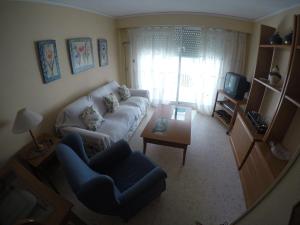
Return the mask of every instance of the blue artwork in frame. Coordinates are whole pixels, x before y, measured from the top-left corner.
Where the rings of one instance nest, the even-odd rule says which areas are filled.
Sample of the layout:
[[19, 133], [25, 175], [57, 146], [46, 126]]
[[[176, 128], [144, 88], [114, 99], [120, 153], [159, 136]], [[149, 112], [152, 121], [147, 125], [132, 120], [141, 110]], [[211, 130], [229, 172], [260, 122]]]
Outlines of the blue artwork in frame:
[[55, 40], [42, 40], [44, 41], [40, 41], [36, 42], [38, 50], [40, 65], [44, 83], [48, 83], [55, 80], [60, 79], [61, 75], [60, 70], [57, 53], [56, 44]]
[[108, 49], [107, 40], [105, 39], [98, 39], [98, 49], [99, 59], [99, 63], [100, 67], [108, 65]]
[[94, 62], [92, 44], [92, 39], [90, 38], [74, 38], [68, 40], [68, 46], [70, 59], [71, 63], [72, 73], [75, 74], [85, 71], [94, 67]]

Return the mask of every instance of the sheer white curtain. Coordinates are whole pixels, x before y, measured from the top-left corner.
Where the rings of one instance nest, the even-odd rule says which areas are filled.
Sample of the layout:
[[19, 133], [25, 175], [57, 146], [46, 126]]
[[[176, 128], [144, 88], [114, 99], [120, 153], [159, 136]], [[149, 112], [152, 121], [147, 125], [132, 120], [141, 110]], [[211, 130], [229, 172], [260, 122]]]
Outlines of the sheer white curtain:
[[[131, 67], [130, 78], [132, 87], [149, 89], [152, 103], [165, 103], [171, 101], [187, 102], [195, 104], [199, 112], [210, 114], [212, 110], [215, 96], [218, 88], [222, 87], [226, 72], [230, 71], [239, 73], [243, 72], [244, 67], [246, 43], [246, 34], [242, 33], [219, 29], [184, 27], [180, 28], [176, 27], [161, 27], [157, 28], [141, 28], [129, 30], [129, 37], [131, 49]], [[179, 91], [177, 99], [177, 89]]]
[[176, 38], [176, 31], [175, 27], [154, 27], [152, 28], [142, 28], [129, 30], [129, 35], [131, 50], [131, 60], [130, 79], [132, 87], [146, 89], [150, 91], [151, 100], [153, 104], [166, 103], [176, 100], [176, 95], [178, 80], [178, 61], [179, 47]]
[[[223, 86], [225, 76], [228, 71], [239, 73], [243, 73], [244, 69], [246, 44], [246, 34], [218, 29], [205, 29], [193, 30], [194, 28], [188, 28], [193, 31], [192, 33], [194, 42], [199, 43], [194, 45], [193, 51], [195, 51], [192, 58], [188, 56], [192, 54], [187, 54], [187, 57], [184, 57], [186, 48], [183, 48], [183, 53], [181, 71], [181, 79], [189, 80], [187, 87], [185, 87], [183, 81], [180, 82], [182, 87], [181, 90], [186, 89], [186, 91], [181, 91], [179, 96], [185, 95], [185, 93], [189, 93], [190, 98], [179, 98], [179, 101], [189, 101], [196, 104], [198, 111], [207, 114], [212, 114], [213, 106], [217, 90]], [[188, 30], [187, 33], [191, 33]]]

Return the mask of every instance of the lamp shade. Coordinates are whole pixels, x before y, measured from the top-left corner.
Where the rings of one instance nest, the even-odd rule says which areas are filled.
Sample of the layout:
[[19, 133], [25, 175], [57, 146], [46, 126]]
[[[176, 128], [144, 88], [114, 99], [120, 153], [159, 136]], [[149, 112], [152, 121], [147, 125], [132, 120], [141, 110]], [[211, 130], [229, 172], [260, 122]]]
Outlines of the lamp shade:
[[42, 115], [32, 111], [25, 108], [24, 108], [20, 110], [19, 110], [17, 114], [14, 122], [13, 129], [12, 128], [13, 133], [22, 133], [27, 131], [37, 126], [41, 122], [43, 118]]

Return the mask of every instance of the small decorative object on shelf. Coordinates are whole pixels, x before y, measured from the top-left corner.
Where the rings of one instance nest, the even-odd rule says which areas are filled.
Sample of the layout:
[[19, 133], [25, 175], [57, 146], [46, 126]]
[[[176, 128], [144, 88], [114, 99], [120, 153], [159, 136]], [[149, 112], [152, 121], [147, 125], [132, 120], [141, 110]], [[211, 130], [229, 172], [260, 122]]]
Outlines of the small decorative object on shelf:
[[269, 41], [271, 45], [275, 45], [278, 44], [278, 45], [282, 44], [283, 41], [279, 34], [279, 32], [276, 32], [276, 33], [272, 35], [269, 39]]
[[269, 75], [268, 79], [271, 85], [275, 85], [279, 83], [278, 82], [281, 80], [281, 76], [280, 74], [278, 65], [277, 65], [275, 66], [274, 66], [269, 74]]
[[286, 45], [290, 45], [292, 42], [293, 36], [293, 32], [292, 30], [289, 34], [285, 35], [283, 39], [283, 43]]

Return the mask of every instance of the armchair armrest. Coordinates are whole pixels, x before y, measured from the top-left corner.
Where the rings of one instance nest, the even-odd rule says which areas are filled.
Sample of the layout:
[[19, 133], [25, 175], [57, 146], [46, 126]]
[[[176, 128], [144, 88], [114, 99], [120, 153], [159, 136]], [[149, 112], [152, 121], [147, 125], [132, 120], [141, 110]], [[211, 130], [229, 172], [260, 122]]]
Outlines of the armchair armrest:
[[128, 143], [123, 140], [121, 140], [115, 143], [108, 149], [107, 150], [97, 154], [93, 157], [90, 159], [89, 166], [94, 170], [101, 173], [105, 172], [106, 169], [108, 169], [122, 160], [129, 156], [132, 152], [132, 151]]
[[135, 96], [144, 97], [148, 99], [148, 100], [150, 99], [150, 95], [148, 90], [138, 89], [129, 89], [130, 91], [131, 96]]
[[121, 193], [119, 198], [120, 204], [125, 204], [129, 202], [131, 200], [135, 198], [136, 198], [137, 195], [141, 194], [148, 188], [153, 184], [158, 181], [167, 177], [167, 175], [161, 168], [157, 167], [156, 167], [142, 178], [141, 180], [136, 183], [131, 187], [122, 193]]
[[80, 201], [90, 209], [91, 209], [97, 212], [103, 212], [101, 213], [109, 212], [119, 205], [118, 197], [119, 193], [119, 192], [115, 187], [114, 182], [110, 177], [103, 175], [99, 175], [101, 176], [95, 177], [82, 185], [80, 190], [77, 192], [77, 196]]
[[96, 149], [100, 151], [109, 148], [112, 142], [110, 136], [107, 135], [103, 133], [97, 132], [92, 131], [76, 127], [64, 127], [60, 129], [60, 131], [62, 134], [64, 136], [71, 133], [78, 133], [81, 137], [83, 141], [85, 146], [89, 148]]

